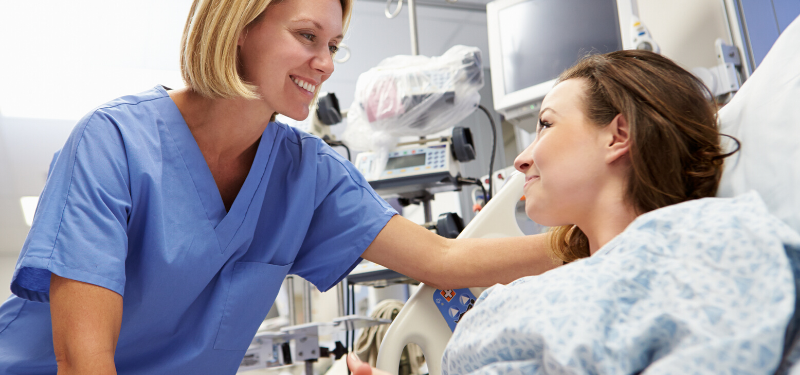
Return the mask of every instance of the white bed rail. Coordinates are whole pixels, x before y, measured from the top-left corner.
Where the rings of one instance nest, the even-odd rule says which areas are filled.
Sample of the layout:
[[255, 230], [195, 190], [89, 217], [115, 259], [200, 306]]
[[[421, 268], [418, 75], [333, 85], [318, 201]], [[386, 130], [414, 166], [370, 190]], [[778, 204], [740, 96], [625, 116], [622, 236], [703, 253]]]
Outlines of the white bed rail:
[[[435, 288], [422, 284], [420, 288], [407, 302], [388, 330], [382, 342], [377, 359], [377, 368], [388, 372], [393, 375], [397, 375], [402, 350], [408, 343], [414, 343], [420, 346], [424, 354], [430, 375], [440, 375], [443, 352], [452, 332], [434, 302], [433, 295]], [[502, 189], [482, 210], [461, 233], [458, 238], [498, 238], [524, 235], [516, 222], [515, 213], [516, 205], [523, 195], [524, 174], [513, 173]], [[479, 296], [484, 288], [470, 288], [474, 296]]]

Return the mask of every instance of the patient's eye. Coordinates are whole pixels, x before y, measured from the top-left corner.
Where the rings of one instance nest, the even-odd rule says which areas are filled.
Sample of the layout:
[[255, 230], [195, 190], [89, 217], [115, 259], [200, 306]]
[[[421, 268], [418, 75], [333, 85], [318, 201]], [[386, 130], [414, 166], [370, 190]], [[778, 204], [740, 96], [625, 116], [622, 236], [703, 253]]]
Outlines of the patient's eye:
[[550, 123], [541, 119], [540, 118], [537, 124], [537, 134], [543, 130], [552, 126]]

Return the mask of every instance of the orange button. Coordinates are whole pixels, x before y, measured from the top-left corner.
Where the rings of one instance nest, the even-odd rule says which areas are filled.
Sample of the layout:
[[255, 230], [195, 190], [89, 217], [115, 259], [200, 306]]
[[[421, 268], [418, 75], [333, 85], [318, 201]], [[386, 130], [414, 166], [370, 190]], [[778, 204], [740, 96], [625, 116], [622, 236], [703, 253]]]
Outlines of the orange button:
[[386, 174], [391, 174], [394, 172], [390, 171], [387, 171]]
[[415, 167], [414, 170], [416, 171], [421, 169], [419, 167]]
[[425, 169], [431, 169], [431, 166], [426, 166]]
[[403, 173], [407, 171], [405, 169], [401, 169], [400, 172]]

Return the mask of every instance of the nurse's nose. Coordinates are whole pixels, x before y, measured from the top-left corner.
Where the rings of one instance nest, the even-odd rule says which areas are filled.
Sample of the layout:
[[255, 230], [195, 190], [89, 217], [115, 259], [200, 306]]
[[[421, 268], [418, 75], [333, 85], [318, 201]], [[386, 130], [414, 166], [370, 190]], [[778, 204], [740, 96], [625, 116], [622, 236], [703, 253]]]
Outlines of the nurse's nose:
[[532, 154], [533, 148], [535, 142], [532, 143], [523, 151], [517, 156], [514, 162], [515, 169], [523, 173], [527, 173], [533, 164]]
[[330, 75], [333, 73], [334, 69], [333, 57], [328, 46], [325, 44], [324, 49], [320, 48], [320, 52], [319, 50], [312, 59], [311, 63], [311, 67], [324, 75]]

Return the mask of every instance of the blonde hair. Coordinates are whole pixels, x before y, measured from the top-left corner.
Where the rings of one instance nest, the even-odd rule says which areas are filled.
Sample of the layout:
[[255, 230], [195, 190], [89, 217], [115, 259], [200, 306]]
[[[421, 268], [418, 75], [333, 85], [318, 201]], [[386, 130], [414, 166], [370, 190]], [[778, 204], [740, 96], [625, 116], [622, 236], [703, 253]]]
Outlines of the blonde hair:
[[[181, 41], [180, 61], [182, 78], [186, 86], [203, 96], [211, 98], [239, 98], [256, 99], [260, 97], [257, 93], [256, 87], [244, 81], [239, 74], [237, 60], [237, 43], [239, 36], [246, 27], [258, 19], [271, 4], [283, 0], [194, 0], [188, 16]], [[343, 16], [343, 33], [347, 30], [351, 16], [353, 0], [340, 0]]]

